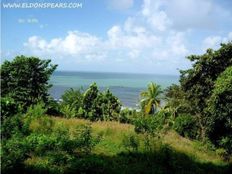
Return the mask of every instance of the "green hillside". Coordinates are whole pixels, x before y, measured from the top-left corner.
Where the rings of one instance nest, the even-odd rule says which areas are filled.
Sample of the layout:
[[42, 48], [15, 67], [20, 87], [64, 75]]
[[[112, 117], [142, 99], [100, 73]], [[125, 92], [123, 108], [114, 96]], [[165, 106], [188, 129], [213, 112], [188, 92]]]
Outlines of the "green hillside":
[[[223, 162], [220, 156], [215, 151], [211, 150], [206, 146], [197, 141], [192, 141], [182, 137], [172, 130], [168, 130], [159, 134], [158, 136], [150, 137], [149, 138], [143, 134], [136, 134], [134, 131], [134, 126], [129, 124], [124, 124], [117, 122], [92, 122], [81, 119], [69, 119], [54, 117], [50, 118], [54, 121], [54, 127], [61, 125], [68, 128], [71, 135], [77, 125], [90, 124], [92, 128], [92, 134], [95, 138], [98, 134], [101, 136], [100, 140], [89, 155], [85, 156], [77, 156], [77, 162], [71, 165], [70, 164], [56, 165], [56, 163], [51, 162], [48, 156], [34, 156], [25, 161], [26, 165], [30, 171], [39, 172], [51, 171], [60, 172], [65, 171], [71, 173], [77, 171], [81, 173], [216, 173], [229, 173], [229, 163]], [[35, 131], [44, 126], [39, 124], [37, 120], [31, 123], [30, 128]], [[138, 145], [137, 150], [132, 140], [134, 138], [134, 143]], [[149, 140], [149, 149], [147, 146], [147, 137]]]

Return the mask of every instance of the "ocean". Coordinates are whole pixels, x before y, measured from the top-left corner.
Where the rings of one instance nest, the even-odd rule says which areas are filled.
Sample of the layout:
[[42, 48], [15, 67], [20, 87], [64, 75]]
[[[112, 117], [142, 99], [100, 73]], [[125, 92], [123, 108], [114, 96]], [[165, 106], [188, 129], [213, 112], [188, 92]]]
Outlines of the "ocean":
[[56, 99], [60, 99], [65, 90], [72, 88], [76, 89], [81, 88], [85, 89], [94, 82], [96, 82], [98, 86], [101, 91], [109, 88], [115, 96], [117, 96], [125, 107], [130, 107], [135, 108], [139, 102], [139, 96], [141, 91], [145, 90], [150, 82], [154, 82], [160, 85], [164, 89], [172, 84], [178, 84], [179, 76], [171, 75], [142, 74], [123, 73], [89, 72], [82, 72], [60, 71], [55, 71], [50, 79], [50, 83], [54, 85], [50, 90], [50, 94]]

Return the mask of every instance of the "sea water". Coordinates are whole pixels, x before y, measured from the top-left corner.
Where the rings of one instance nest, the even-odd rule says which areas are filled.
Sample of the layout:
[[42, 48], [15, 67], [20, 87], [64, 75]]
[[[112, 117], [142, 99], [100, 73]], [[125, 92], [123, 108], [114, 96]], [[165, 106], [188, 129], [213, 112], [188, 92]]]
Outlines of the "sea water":
[[76, 89], [81, 88], [85, 89], [94, 82], [96, 82], [98, 86], [101, 91], [107, 88], [111, 90], [114, 95], [118, 97], [124, 106], [129, 107], [136, 107], [139, 102], [140, 93], [147, 88], [147, 86], [151, 81], [160, 85], [162, 89], [164, 89], [172, 84], [178, 84], [178, 75], [168, 75], [146, 74], [125, 73], [93, 72], [81, 72], [59, 71], [55, 71], [52, 76], [50, 82], [54, 86], [50, 89], [50, 93], [55, 99], [59, 99], [66, 89], [72, 88]]

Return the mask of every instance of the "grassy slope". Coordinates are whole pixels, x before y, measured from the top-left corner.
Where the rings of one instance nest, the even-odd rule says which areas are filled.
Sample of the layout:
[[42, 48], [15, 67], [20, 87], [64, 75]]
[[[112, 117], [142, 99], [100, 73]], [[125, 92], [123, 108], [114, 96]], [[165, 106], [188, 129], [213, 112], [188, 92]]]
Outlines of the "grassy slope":
[[[53, 120], [57, 123], [62, 123], [72, 129], [77, 125], [82, 124], [90, 123], [92, 126], [94, 134], [102, 134], [102, 140], [95, 148], [93, 152], [92, 157], [100, 163], [100, 168], [98, 163], [92, 165], [96, 165], [94, 170], [88, 172], [101, 173], [228, 173], [227, 163], [223, 162], [215, 152], [208, 150], [198, 142], [194, 142], [180, 136], [176, 133], [172, 131], [169, 131], [161, 135], [159, 140], [155, 144], [159, 146], [154, 152], [150, 153], [144, 152], [144, 148], [142, 144], [144, 141], [144, 136], [140, 135], [137, 136], [140, 141], [140, 149], [129, 153], [122, 144], [124, 137], [130, 135], [134, 135], [136, 136], [133, 125], [123, 124], [116, 122], [90, 122], [86, 120], [78, 119], [67, 119], [54, 117]], [[167, 144], [169, 148], [162, 148], [161, 144]], [[36, 163], [36, 159], [31, 159], [30, 164]]]

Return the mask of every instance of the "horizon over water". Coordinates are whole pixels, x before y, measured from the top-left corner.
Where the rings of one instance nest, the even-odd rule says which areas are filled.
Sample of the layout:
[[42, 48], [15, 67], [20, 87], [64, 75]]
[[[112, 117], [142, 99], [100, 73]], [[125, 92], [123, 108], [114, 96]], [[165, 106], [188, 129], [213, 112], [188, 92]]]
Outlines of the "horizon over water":
[[65, 90], [72, 88], [77, 89], [82, 87], [84, 90], [87, 89], [90, 84], [96, 82], [98, 86], [101, 91], [109, 88], [114, 95], [117, 96], [122, 103], [123, 106], [135, 108], [137, 103], [139, 102], [139, 96], [141, 91], [146, 89], [148, 84], [151, 82], [157, 83], [163, 89], [173, 84], [178, 84], [179, 76], [177, 75], [172, 75], [150, 74], [133, 73], [111, 72], [101, 72], [67, 71], [55, 71], [51, 77], [50, 82], [54, 86], [50, 90], [50, 94], [56, 99], [60, 99]]

